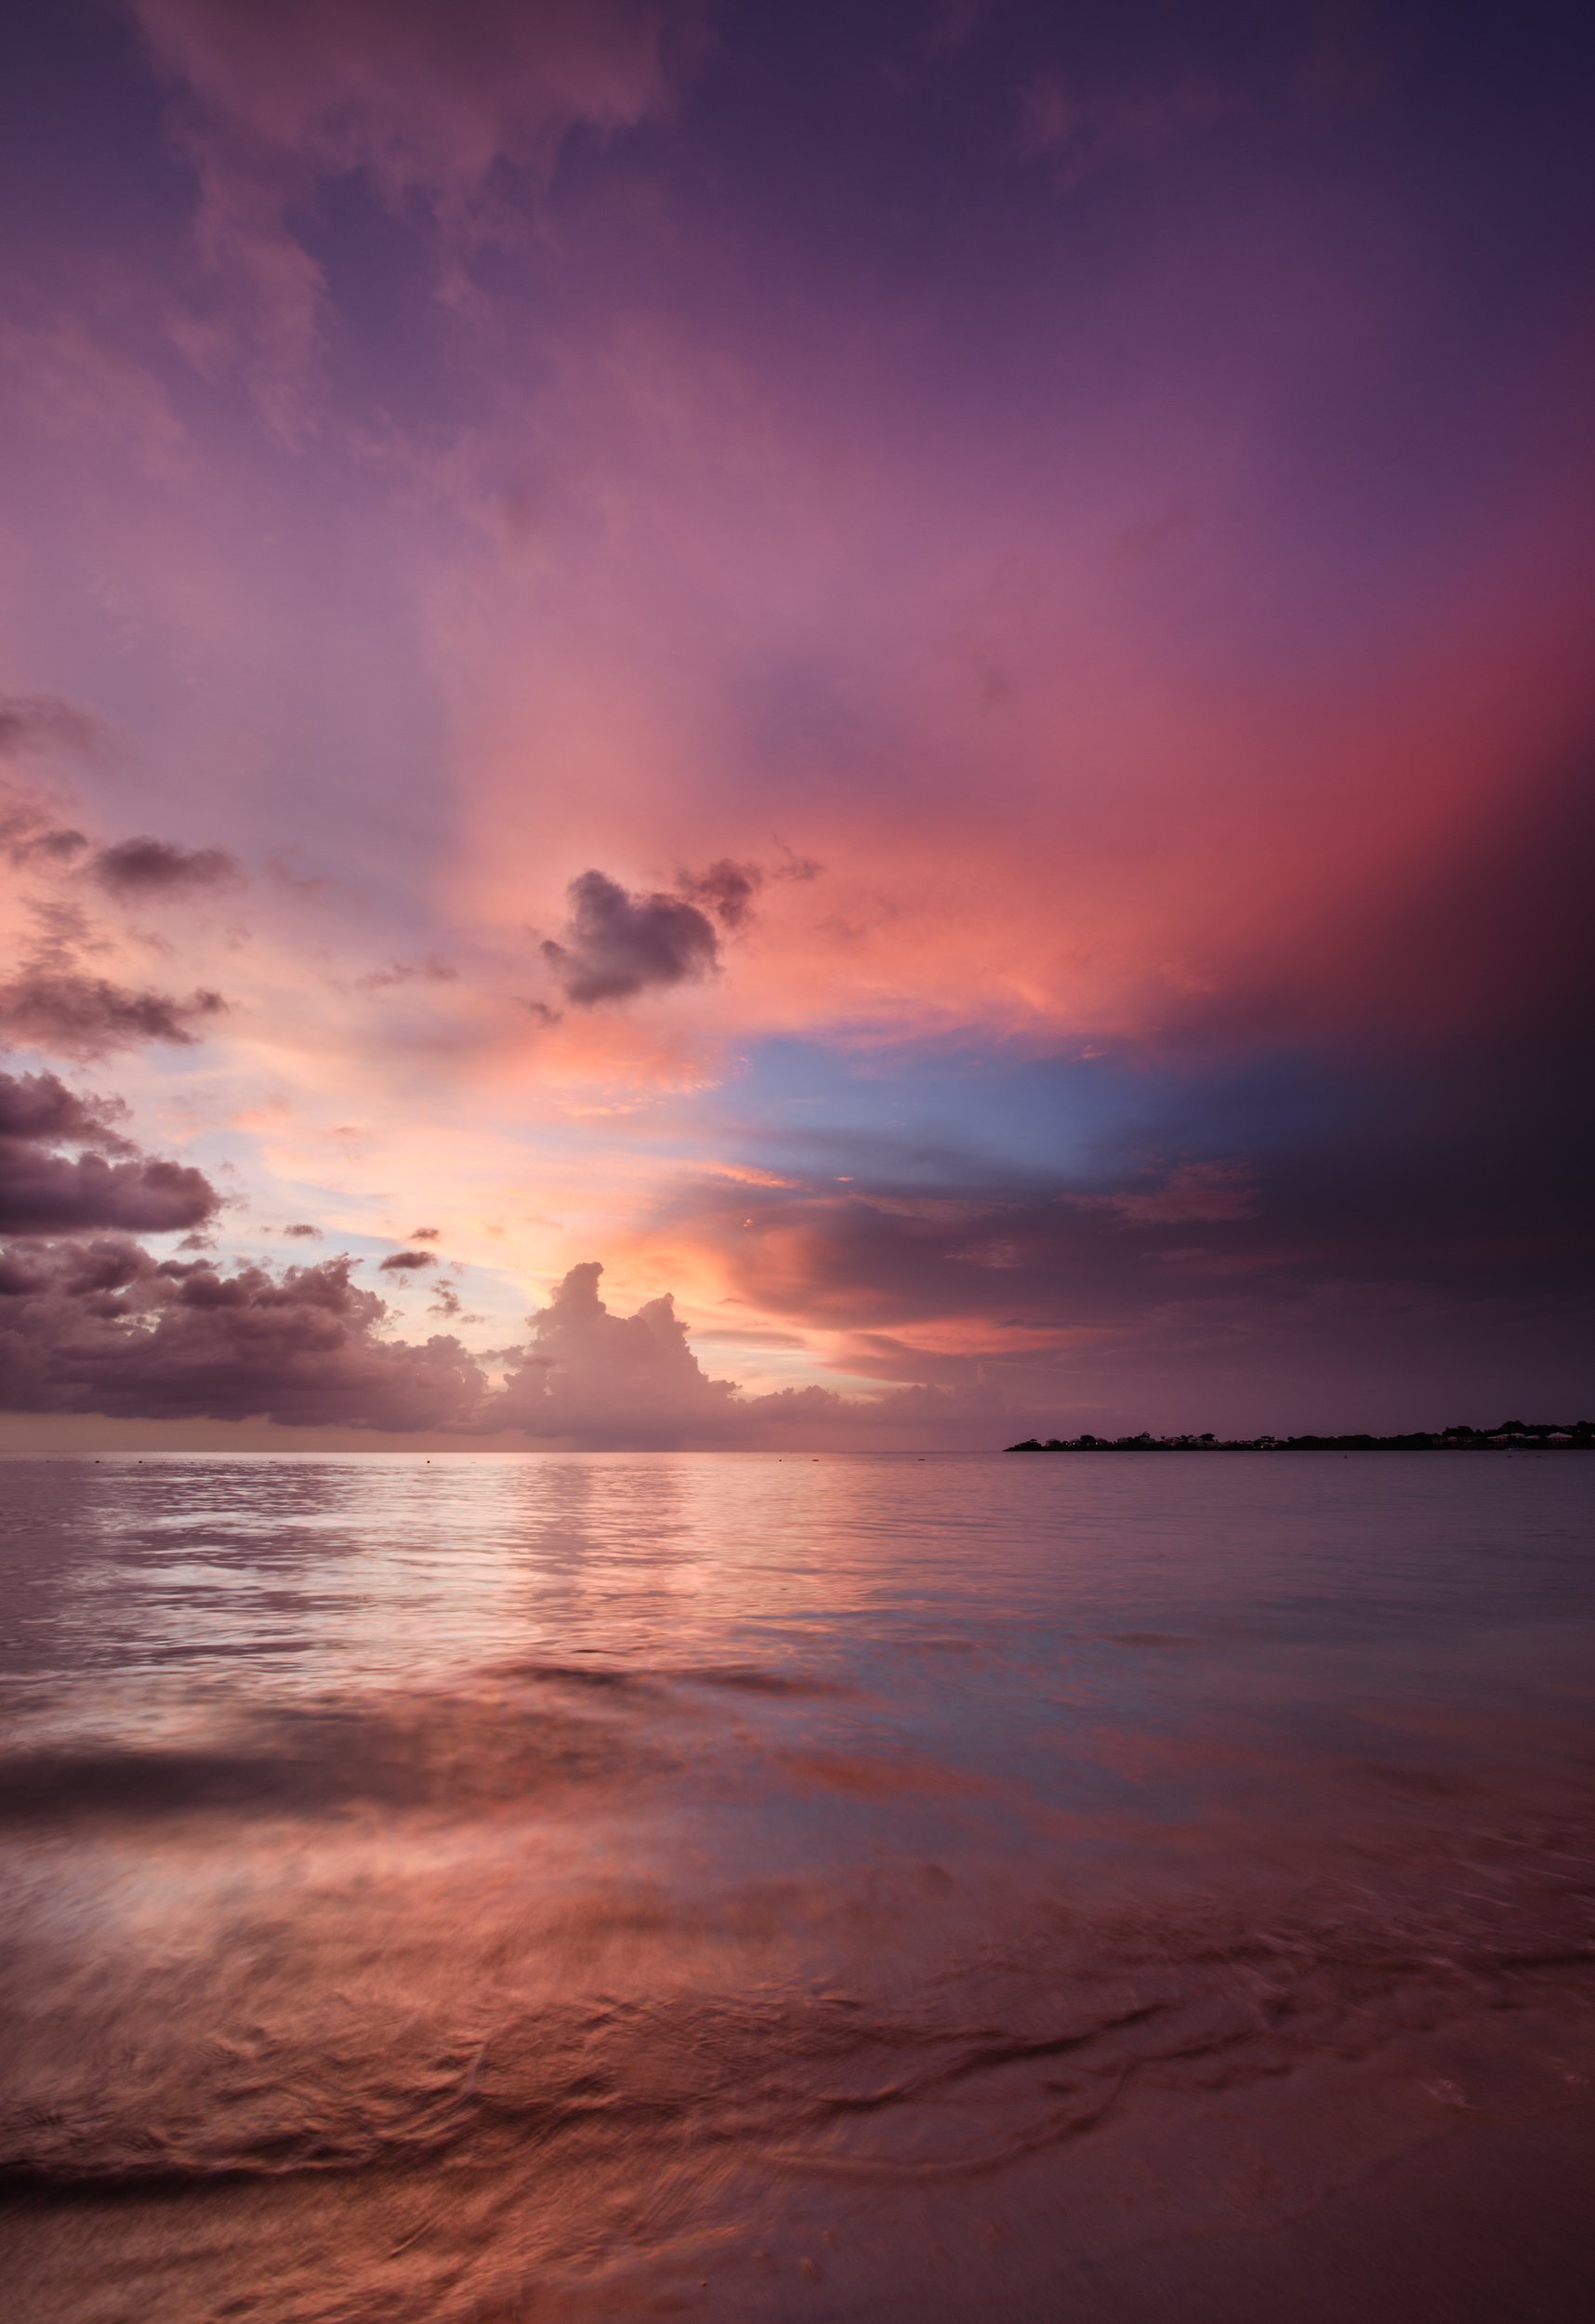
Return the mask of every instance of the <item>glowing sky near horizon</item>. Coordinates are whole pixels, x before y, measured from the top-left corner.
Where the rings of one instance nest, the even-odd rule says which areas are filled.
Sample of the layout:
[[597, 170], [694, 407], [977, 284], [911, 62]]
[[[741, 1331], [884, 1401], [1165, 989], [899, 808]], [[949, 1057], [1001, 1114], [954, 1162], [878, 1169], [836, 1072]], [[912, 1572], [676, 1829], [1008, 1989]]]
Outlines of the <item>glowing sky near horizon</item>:
[[[4, 1068], [125, 1103], [115, 1135], [203, 1174], [224, 1200], [182, 1265], [287, 1267], [349, 1253], [389, 1306], [382, 1340], [455, 1336], [493, 1378], [570, 1269], [598, 1260], [616, 1315], [670, 1293], [713, 1380], [903, 1402], [874, 1407], [905, 1442], [1000, 1442], [1008, 1416], [1091, 1427], [1406, 1426], [1588, 1406], [1592, 492], [1590, 32], [1563, 10], [875, 5], [817, 11], [712, 0], [125, 0], [13, 26], [4, 95], [0, 740], [8, 791]], [[118, 1391], [112, 1349], [48, 1407], [173, 1424], [206, 1416], [195, 1389]], [[388, 1408], [307, 1387], [292, 1417], [416, 1432], [426, 1399]], [[583, 1410], [648, 1408], [654, 1386], [618, 1354]], [[128, 1224], [160, 1261], [181, 1239], [86, 1210], [67, 1250]], [[659, 1441], [694, 1435], [692, 1380], [661, 1390]], [[56, 1242], [22, 1204], [19, 1301]], [[860, 1442], [861, 1419], [810, 1399], [809, 1423]], [[72, 1150], [65, 1115], [23, 1156]]]

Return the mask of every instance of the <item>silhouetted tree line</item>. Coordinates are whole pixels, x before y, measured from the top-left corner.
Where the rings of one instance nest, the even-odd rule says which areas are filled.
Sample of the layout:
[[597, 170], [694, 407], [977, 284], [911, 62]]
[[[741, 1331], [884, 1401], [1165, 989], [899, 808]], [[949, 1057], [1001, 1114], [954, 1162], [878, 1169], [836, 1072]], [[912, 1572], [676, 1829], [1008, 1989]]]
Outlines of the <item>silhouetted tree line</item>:
[[1491, 1430], [1457, 1425], [1436, 1432], [1412, 1432], [1384, 1436], [1363, 1433], [1339, 1434], [1263, 1435], [1250, 1439], [1221, 1439], [1211, 1433], [1154, 1436], [1149, 1431], [1113, 1439], [1085, 1433], [1073, 1439], [1029, 1439], [1004, 1448], [1011, 1452], [1063, 1451], [1254, 1450], [1361, 1450], [1595, 1449], [1595, 1420], [1531, 1423], [1512, 1419]]

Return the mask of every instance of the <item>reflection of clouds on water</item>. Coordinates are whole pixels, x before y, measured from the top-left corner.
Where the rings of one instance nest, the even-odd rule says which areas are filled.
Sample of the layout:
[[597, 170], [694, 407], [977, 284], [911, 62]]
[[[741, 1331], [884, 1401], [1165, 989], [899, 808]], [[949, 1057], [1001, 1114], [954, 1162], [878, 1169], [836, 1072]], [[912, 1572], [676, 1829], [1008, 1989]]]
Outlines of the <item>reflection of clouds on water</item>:
[[507, 2317], [535, 2295], [552, 2317], [642, 2314], [687, 2250], [731, 2269], [728, 2314], [787, 2316], [811, 2242], [869, 2316], [976, 2314], [987, 2222], [1011, 2239], [1000, 2278], [1010, 2303], [1041, 2249], [1033, 2222], [1092, 2200], [1125, 2238], [1289, 2221], [1447, 2124], [1537, 2119], [1592, 2078], [1588, 1735], [1575, 1693], [1588, 1650], [1586, 1472], [1391, 1488], [1378, 1461], [1289, 1481], [1241, 1462], [1060, 1473], [1009, 1461], [554, 1456], [13, 1464], [17, 1536], [50, 1579], [31, 1602], [49, 1676], [20, 1675], [0, 1778], [5, 2000], [18, 2040], [0, 2155], [33, 2235], [40, 2318], [105, 2312], [156, 2263], [174, 2324], [221, 2313], [239, 2266], [279, 2291], [271, 2318]]

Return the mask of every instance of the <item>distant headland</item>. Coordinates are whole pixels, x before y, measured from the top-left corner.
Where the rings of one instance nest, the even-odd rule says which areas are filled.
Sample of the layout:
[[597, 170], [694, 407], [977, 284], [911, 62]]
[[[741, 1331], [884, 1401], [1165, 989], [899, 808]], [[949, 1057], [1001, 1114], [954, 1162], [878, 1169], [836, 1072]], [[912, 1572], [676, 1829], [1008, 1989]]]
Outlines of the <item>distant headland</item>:
[[1343, 1451], [1397, 1450], [1595, 1449], [1595, 1421], [1530, 1423], [1512, 1419], [1491, 1431], [1458, 1425], [1441, 1431], [1383, 1435], [1362, 1433], [1279, 1437], [1266, 1434], [1253, 1439], [1219, 1439], [1211, 1433], [1154, 1436], [1149, 1433], [1112, 1439], [1085, 1433], [1072, 1440], [1032, 1438], [1004, 1448], [1009, 1452], [1121, 1452], [1259, 1450]]

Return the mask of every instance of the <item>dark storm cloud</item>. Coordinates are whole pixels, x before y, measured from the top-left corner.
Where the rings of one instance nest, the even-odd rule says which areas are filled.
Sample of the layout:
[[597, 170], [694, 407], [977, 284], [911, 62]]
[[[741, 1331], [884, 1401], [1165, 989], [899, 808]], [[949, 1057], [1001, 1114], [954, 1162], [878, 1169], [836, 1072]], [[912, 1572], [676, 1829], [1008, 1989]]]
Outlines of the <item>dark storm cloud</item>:
[[224, 1010], [227, 1004], [218, 993], [201, 989], [184, 998], [150, 990], [137, 990], [72, 969], [31, 968], [0, 988], [0, 1030], [15, 1040], [72, 1057], [92, 1058], [147, 1041], [190, 1047], [200, 1037], [196, 1028]]
[[[950, 1102], [963, 1144], [944, 1129], [853, 1134], [842, 1182], [789, 1131], [744, 1148], [770, 1182], [706, 1182], [653, 1223], [714, 1250], [732, 1290], [761, 1314], [824, 1334], [842, 1369], [886, 1383], [1002, 1383], [1012, 1401], [1086, 1425], [1232, 1428], [1442, 1425], [1531, 1406], [1562, 1416], [1595, 1409], [1595, 1091], [1586, 1063], [1595, 997], [1595, 749], [1519, 783], [1510, 802], [1454, 817], [1443, 839], [1349, 913], [1341, 902], [1300, 921], [1256, 975], [1245, 961], [1211, 990], [1170, 1003], [1155, 1034], [1013, 1071], [982, 1055]], [[996, 1165], [977, 1133], [999, 1097], [1033, 1158], [1046, 1153], [1050, 1125], [1068, 1167]]]
[[414, 1272], [434, 1267], [437, 1263], [436, 1255], [428, 1251], [413, 1251], [402, 1250], [391, 1253], [379, 1262], [379, 1271], [396, 1273]]
[[650, 988], [666, 988], [710, 975], [719, 965], [718, 941], [712, 922], [695, 905], [680, 896], [659, 892], [635, 895], [595, 869], [578, 876], [568, 891], [571, 911], [564, 942], [545, 941], [541, 953], [571, 1002], [581, 1007], [629, 997]]
[[[1160, 1030], [1086, 1065], [1075, 1051], [1022, 1083], [1030, 1123], [1075, 1151], [1068, 1169], [998, 1169], [973, 1132], [999, 1083], [987, 1059], [961, 1090], [962, 1151], [899, 1131], [849, 1147], [850, 1185], [816, 1171], [806, 1185], [706, 1184], [667, 1221], [712, 1245], [742, 1298], [797, 1325], [849, 1334], [847, 1367], [878, 1379], [951, 1380], [989, 1370], [1032, 1381], [1050, 1373], [1073, 1402], [1112, 1393], [1128, 1424], [1135, 1380], [1167, 1383], [1158, 1419], [1184, 1427], [1229, 1379], [1227, 1419], [1397, 1427], [1417, 1419], [1415, 1395], [1435, 1425], [1536, 1400], [1554, 1411], [1595, 1408], [1595, 1087], [1587, 1064], [1595, 995], [1595, 746], [1522, 773], [1509, 798], [1452, 818], [1426, 852], [1349, 909], [1341, 898], [1300, 920], [1260, 968], [1241, 960], [1221, 984], [1167, 1004]], [[791, 1181], [796, 1146], [770, 1143], [746, 1155]], [[1070, 1132], [1083, 1119], [1099, 1123], [1089, 1144]]]
[[[968, 1180], [938, 1198], [909, 1188], [708, 1191], [669, 1225], [715, 1249], [735, 1293], [756, 1310], [830, 1336], [831, 1357], [844, 1372], [888, 1384], [1002, 1387], [1010, 1402], [1088, 1425], [1106, 1414], [1119, 1429], [1440, 1425], [1533, 1401], [1553, 1410], [1595, 1408], [1595, 1249], [1565, 1199], [1536, 1227], [1503, 1207], [1494, 1235], [1480, 1236], [1478, 1195], [1444, 1190], [1446, 1124], [1395, 1162], [1378, 1089], [1348, 1080], [1338, 1094], [1349, 1117], [1338, 1143], [1309, 1139], [1260, 1161], [1245, 1208], [1189, 1215], [1176, 1169], [1167, 1212], [1126, 1155], [1121, 1194]], [[1183, 1096], [1167, 1091], [1168, 1128], [1177, 1128]], [[1415, 1122], [1434, 1089], [1409, 1091]]]
[[212, 888], [237, 880], [241, 875], [234, 858], [219, 849], [188, 850], [176, 843], [140, 835], [104, 848], [97, 852], [90, 866], [94, 878], [108, 891], [123, 898], [144, 898]]
[[[191, 1229], [213, 1218], [219, 1207], [219, 1195], [199, 1169], [141, 1155], [111, 1123], [115, 1106], [77, 1097], [51, 1075], [0, 1076], [0, 1233], [17, 1236], [62, 1236], [112, 1229], [149, 1234]], [[87, 1149], [72, 1155], [56, 1151], [63, 1145]]]
[[131, 1240], [109, 1237], [85, 1245], [59, 1244], [0, 1253], [0, 1405], [16, 1411], [91, 1413], [127, 1419], [266, 1419], [287, 1424], [334, 1424], [395, 1431], [469, 1426], [480, 1409], [484, 1383], [480, 1369], [455, 1339], [434, 1336], [422, 1345], [382, 1339], [388, 1310], [380, 1298], [355, 1286], [347, 1258], [273, 1273], [254, 1265], [225, 1274], [208, 1261], [157, 1261]]

